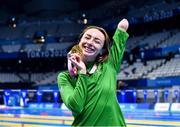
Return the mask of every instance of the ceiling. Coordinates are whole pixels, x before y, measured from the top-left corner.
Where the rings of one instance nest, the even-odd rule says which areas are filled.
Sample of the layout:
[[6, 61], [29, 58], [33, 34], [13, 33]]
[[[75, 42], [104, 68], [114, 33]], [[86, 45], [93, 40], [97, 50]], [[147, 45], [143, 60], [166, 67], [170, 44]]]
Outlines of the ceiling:
[[56, 16], [61, 15], [68, 12], [82, 11], [92, 9], [102, 5], [103, 4], [113, 1], [119, 5], [121, 9], [130, 7], [131, 6], [134, 4], [144, 3], [152, 0], [140, 0], [142, 1], [136, 0], [0, 0], [0, 19], [2, 22], [2, 17], [5, 19], [10, 16], [17, 16], [21, 15], [26, 16], [39, 17], [40, 15], [38, 14], [43, 13], [43, 15], [49, 14], [47, 16], [47, 17], [53, 15], [51, 16]]
[[[76, 9], [81, 10], [85, 10], [93, 8], [98, 6], [106, 2], [108, 2], [108, 0], [5, 0], [0, 0], [0, 13], [17, 14], [25, 14], [27, 12], [27, 8], [26, 8], [28, 4], [37, 3], [36, 5], [39, 6], [42, 1], [42, 3], [44, 7], [45, 3], [48, 3], [46, 6], [50, 6], [48, 5], [50, 3], [54, 6], [56, 6], [57, 1], [58, 1], [58, 4], [62, 4], [68, 1], [68, 4], [70, 4], [72, 9], [75, 4], [77, 5]], [[62, 10], [67, 8], [67, 6], [63, 7], [61, 5], [61, 8]], [[56, 4], [53, 5], [53, 3], [54, 3]], [[35, 7], [34, 5], [33, 8]]]

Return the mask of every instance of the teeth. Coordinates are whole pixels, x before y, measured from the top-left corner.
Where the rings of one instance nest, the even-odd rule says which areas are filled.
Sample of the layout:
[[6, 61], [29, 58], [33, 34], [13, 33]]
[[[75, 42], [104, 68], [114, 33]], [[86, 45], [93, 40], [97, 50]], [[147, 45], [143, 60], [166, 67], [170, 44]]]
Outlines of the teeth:
[[88, 47], [86, 46], [85, 45], [85, 49], [90, 50], [92, 49]]
[[95, 51], [94, 48], [94, 47], [89, 46], [85, 44], [84, 43], [83, 47], [85, 51], [89, 53], [93, 53]]
[[85, 50], [89, 52], [93, 52], [93, 49], [86, 47], [85, 46]]
[[93, 51], [91, 49], [87, 48], [85, 49], [88, 51]]
[[91, 49], [86, 47], [87, 50], [91, 50]]

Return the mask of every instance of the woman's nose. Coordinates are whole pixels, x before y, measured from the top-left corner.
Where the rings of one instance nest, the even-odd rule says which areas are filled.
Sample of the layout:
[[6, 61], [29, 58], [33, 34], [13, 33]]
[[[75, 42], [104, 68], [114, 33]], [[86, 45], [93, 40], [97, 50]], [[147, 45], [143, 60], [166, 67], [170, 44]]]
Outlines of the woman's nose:
[[93, 43], [93, 39], [89, 39], [88, 41], [87, 39], [87, 43], [90, 45], [94, 44]]

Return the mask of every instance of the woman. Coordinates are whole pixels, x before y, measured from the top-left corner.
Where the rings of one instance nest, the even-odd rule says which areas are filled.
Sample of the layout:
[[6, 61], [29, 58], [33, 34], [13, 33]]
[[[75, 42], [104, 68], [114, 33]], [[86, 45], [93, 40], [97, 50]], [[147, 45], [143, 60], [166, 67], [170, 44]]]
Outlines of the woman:
[[73, 126], [118, 126], [125, 127], [126, 125], [125, 121], [117, 100], [116, 95], [116, 76], [119, 71], [121, 62], [125, 48], [125, 43], [128, 37], [127, 30], [129, 25], [128, 20], [124, 19], [119, 22], [116, 31], [113, 37], [114, 42], [111, 48], [109, 48], [109, 38], [106, 32], [103, 28], [92, 26], [85, 29], [80, 36], [80, 40], [79, 44], [78, 44], [82, 51], [82, 56], [78, 53], [72, 53], [68, 55], [68, 61], [70, 62], [77, 68], [78, 72], [76, 77], [72, 77], [69, 72], [70, 71], [63, 72], [58, 75], [58, 85], [60, 89], [61, 96], [65, 104], [72, 112], [74, 117]]

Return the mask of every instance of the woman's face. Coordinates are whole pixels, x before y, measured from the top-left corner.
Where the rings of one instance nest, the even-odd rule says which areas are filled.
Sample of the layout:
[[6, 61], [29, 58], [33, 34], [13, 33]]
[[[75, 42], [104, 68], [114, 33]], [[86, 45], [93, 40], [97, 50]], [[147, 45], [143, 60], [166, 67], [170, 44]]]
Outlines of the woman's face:
[[96, 57], [98, 56], [102, 49], [104, 45], [105, 39], [105, 37], [102, 32], [101, 33], [98, 29], [92, 28], [90, 29], [88, 29], [83, 35], [79, 43], [80, 48], [82, 49], [83, 55], [85, 59], [87, 62], [91, 62], [95, 61]]

